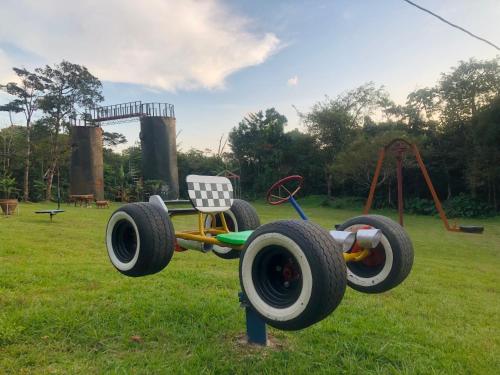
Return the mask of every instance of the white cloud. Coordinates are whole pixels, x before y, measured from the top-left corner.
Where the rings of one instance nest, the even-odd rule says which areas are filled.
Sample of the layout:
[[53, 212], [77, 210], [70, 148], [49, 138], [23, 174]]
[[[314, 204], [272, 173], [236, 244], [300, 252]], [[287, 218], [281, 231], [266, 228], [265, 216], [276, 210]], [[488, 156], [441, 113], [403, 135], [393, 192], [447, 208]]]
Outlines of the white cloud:
[[289, 86], [297, 86], [299, 82], [298, 76], [296, 75], [292, 77], [287, 80], [288, 87]]
[[[195, 0], [176, 1], [172, 0], [83, 0], [79, 1], [53, 0], [36, 1], [24, 0], [3, 0], [2, 5], [2, 26], [0, 30], [0, 43], [8, 43], [30, 54], [37, 55], [50, 64], [66, 59], [87, 66], [91, 72], [103, 80], [142, 84], [167, 90], [222, 87], [227, 76], [238, 70], [264, 62], [280, 45], [279, 39], [272, 33], [260, 35], [250, 31], [250, 21], [232, 13], [218, 0], [199, 1]], [[13, 58], [8, 61], [0, 60], [0, 80], [5, 80], [3, 65], [14, 62]], [[30, 61], [21, 61], [25, 65], [30, 65]]]
[[[1, 78], [0, 84], [4, 84], [8, 82], [14, 81], [16, 80], [16, 76], [12, 69], [13, 64], [11, 64], [12, 60], [10, 59], [9, 58], [4, 50], [0, 48], [0, 80]], [[0, 91], [0, 95], [2, 95], [2, 91]]]

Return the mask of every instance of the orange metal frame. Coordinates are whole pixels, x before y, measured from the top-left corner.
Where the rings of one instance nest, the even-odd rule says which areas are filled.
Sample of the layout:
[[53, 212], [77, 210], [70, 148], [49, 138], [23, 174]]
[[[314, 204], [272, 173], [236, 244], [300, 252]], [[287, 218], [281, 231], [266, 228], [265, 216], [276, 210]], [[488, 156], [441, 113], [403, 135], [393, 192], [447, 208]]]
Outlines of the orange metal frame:
[[411, 150], [415, 157], [424, 178], [431, 194], [436, 208], [442, 221], [447, 231], [460, 232], [460, 228], [456, 225], [451, 226], [435, 190], [430, 177], [418, 149], [416, 145], [403, 139], [395, 139], [379, 151], [379, 156], [376, 167], [374, 176], [371, 184], [368, 198], [364, 208], [363, 214], [368, 214], [372, 206], [375, 192], [380, 173], [386, 154], [388, 150], [393, 150], [395, 153], [397, 164], [397, 182], [398, 204], [399, 223], [403, 226], [403, 212], [404, 211], [403, 196], [402, 156], [406, 151]]

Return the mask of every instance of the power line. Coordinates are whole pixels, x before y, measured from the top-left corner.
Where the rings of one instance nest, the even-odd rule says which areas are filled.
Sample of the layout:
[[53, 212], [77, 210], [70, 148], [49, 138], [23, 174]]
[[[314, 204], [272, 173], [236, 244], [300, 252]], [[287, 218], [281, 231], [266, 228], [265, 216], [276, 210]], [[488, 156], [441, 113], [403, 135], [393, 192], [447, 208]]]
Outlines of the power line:
[[495, 49], [500, 51], [500, 47], [499, 47], [493, 43], [483, 38], [476, 35], [460, 26], [453, 23], [449, 21], [427, 9], [409, 0], [402, 0], [413, 6], [437, 18], [443, 22], [455, 28], [460, 30], [473, 37], [481, 41], [486, 43], [495, 48]]

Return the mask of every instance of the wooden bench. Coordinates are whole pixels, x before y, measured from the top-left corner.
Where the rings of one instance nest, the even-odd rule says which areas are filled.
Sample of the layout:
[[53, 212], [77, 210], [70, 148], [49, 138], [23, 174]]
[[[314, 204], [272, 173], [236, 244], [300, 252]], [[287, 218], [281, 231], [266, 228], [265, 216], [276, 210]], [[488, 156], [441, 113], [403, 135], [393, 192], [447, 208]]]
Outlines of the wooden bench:
[[109, 201], [105, 200], [100, 201], [96, 200], [95, 203], [97, 208], [109, 208]]
[[94, 199], [94, 198], [93, 194], [89, 194], [85, 195], [69, 195], [70, 203], [74, 202], [75, 208], [78, 202], [80, 206], [81, 207], [84, 203], [85, 207], [89, 207]]

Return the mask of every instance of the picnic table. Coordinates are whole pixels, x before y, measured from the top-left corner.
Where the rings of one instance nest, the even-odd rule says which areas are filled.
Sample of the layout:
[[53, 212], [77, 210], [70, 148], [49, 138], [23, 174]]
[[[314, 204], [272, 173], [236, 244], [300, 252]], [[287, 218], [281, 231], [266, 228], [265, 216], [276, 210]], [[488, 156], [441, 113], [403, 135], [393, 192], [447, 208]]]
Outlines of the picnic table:
[[97, 208], [109, 208], [109, 201], [105, 200], [96, 200], [95, 203]]
[[70, 200], [69, 203], [70, 203], [74, 202], [75, 208], [78, 202], [80, 206], [85, 205], [85, 207], [89, 207], [94, 199], [94, 195], [92, 194], [89, 194], [85, 195], [71, 195], [69, 196]]

